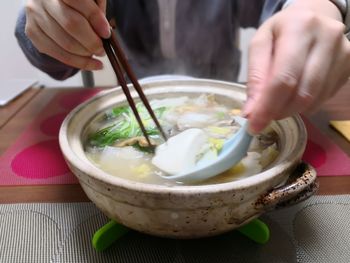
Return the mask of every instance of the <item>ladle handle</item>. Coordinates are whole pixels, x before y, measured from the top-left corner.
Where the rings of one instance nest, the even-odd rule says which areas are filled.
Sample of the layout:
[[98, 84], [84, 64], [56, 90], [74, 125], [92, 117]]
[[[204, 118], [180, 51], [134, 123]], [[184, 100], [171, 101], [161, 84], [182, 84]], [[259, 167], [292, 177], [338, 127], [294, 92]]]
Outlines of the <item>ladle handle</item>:
[[316, 172], [314, 168], [310, 165], [306, 163], [302, 162], [297, 167], [292, 173], [286, 183], [282, 186], [274, 189], [269, 192], [264, 196], [256, 203], [256, 206], [261, 208], [266, 211], [290, 206], [298, 203], [305, 200], [315, 193], [318, 189], [319, 185], [316, 179]]

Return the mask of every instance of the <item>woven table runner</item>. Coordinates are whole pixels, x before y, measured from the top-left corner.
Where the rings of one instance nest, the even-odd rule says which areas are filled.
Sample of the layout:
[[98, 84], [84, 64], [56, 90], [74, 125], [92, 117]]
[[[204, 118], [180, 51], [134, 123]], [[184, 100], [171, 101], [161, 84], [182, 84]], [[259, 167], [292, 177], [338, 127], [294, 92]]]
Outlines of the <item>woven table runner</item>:
[[109, 221], [92, 203], [24, 204], [16, 204], [0, 205], [0, 262], [12, 263], [35, 262], [62, 262], [83, 263], [118, 262], [184, 263], [243, 262], [318, 262], [350, 262], [350, 194], [342, 196], [315, 196], [300, 204], [293, 207], [268, 213], [261, 218], [269, 227], [271, 232], [271, 239], [266, 245], [260, 245], [255, 243], [239, 233], [234, 231], [219, 236], [194, 240], [175, 240], [150, 236], [133, 231], [129, 232], [108, 249], [102, 252], [96, 252], [90, 243], [94, 232]]

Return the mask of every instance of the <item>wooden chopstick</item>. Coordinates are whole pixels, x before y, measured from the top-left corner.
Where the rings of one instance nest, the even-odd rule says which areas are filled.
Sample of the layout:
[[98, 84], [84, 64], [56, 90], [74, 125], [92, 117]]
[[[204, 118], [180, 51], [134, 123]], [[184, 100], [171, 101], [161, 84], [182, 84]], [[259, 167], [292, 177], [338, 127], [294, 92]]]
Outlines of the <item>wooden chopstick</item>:
[[147, 142], [150, 146], [152, 145], [149, 138], [145, 128], [137, 110], [136, 106], [132, 98], [124, 77], [117, 60], [114, 56], [108, 40], [103, 40], [103, 42], [104, 48], [109, 59], [111, 63], [112, 67], [114, 71], [117, 76], [118, 81], [121, 86], [124, 93], [131, 108], [144, 135], [147, 141]]
[[147, 98], [144, 93], [136, 77], [131, 68], [121, 47], [113, 30], [111, 30], [111, 37], [108, 39], [103, 39], [103, 45], [107, 55], [111, 63], [113, 69], [115, 73], [130, 106], [135, 116], [137, 121], [140, 126], [141, 130], [150, 146], [152, 145], [150, 141], [149, 137], [138, 112], [135, 104], [131, 95], [125, 79], [123, 74], [122, 67], [131, 81], [135, 89], [159, 131], [164, 139], [164, 140], [168, 140], [149, 103]]
[[152, 109], [148, 101], [148, 100], [144, 94], [142, 89], [136, 77], [129, 64], [123, 51], [113, 30], [111, 32], [111, 45], [113, 46], [115, 53], [125, 70], [135, 89], [139, 95], [142, 101], [157, 127], [161, 134], [165, 141], [167, 138], [163, 130]]

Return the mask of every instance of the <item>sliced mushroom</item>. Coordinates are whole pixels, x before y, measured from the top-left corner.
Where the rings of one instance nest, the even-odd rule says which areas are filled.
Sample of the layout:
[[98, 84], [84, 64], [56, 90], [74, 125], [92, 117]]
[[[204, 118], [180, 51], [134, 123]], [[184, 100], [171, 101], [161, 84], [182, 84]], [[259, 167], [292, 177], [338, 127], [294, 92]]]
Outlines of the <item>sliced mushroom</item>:
[[[135, 137], [128, 139], [125, 140], [117, 143], [115, 146], [120, 147], [131, 146], [137, 143], [142, 147], [148, 147], [149, 145], [145, 137], [143, 136], [139, 136]], [[150, 138], [151, 143], [154, 145], [156, 145], [156, 142]]]

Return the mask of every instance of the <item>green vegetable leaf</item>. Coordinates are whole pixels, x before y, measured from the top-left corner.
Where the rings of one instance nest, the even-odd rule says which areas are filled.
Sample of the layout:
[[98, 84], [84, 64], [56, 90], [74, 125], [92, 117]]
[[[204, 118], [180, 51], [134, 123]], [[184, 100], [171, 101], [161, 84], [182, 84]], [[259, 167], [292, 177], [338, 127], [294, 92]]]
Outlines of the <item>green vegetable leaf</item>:
[[116, 107], [111, 110], [107, 111], [106, 111], [105, 115], [105, 119], [109, 119], [116, 118], [120, 116], [124, 113], [126, 113], [127, 114], [130, 109], [128, 106], [119, 106], [121, 107]]
[[216, 115], [217, 118], [220, 119], [224, 119], [226, 114], [224, 113], [226, 112], [217, 112]]
[[[126, 139], [142, 135], [141, 129], [130, 107], [128, 106], [120, 106], [122, 107], [117, 107], [106, 113], [106, 117], [110, 119], [113, 118], [117, 118], [117, 121], [113, 124], [98, 131], [92, 134], [88, 137], [88, 141], [90, 145], [94, 146], [103, 147], [114, 143], [119, 140]], [[137, 103], [137, 108], [146, 130], [148, 135], [159, 135], [159, 132], [145, 107], [141, 103]], [[154, 110], [155, 115], [159, 119], [164, 113], [168, 109], [165, 107], [161, 107]]]

